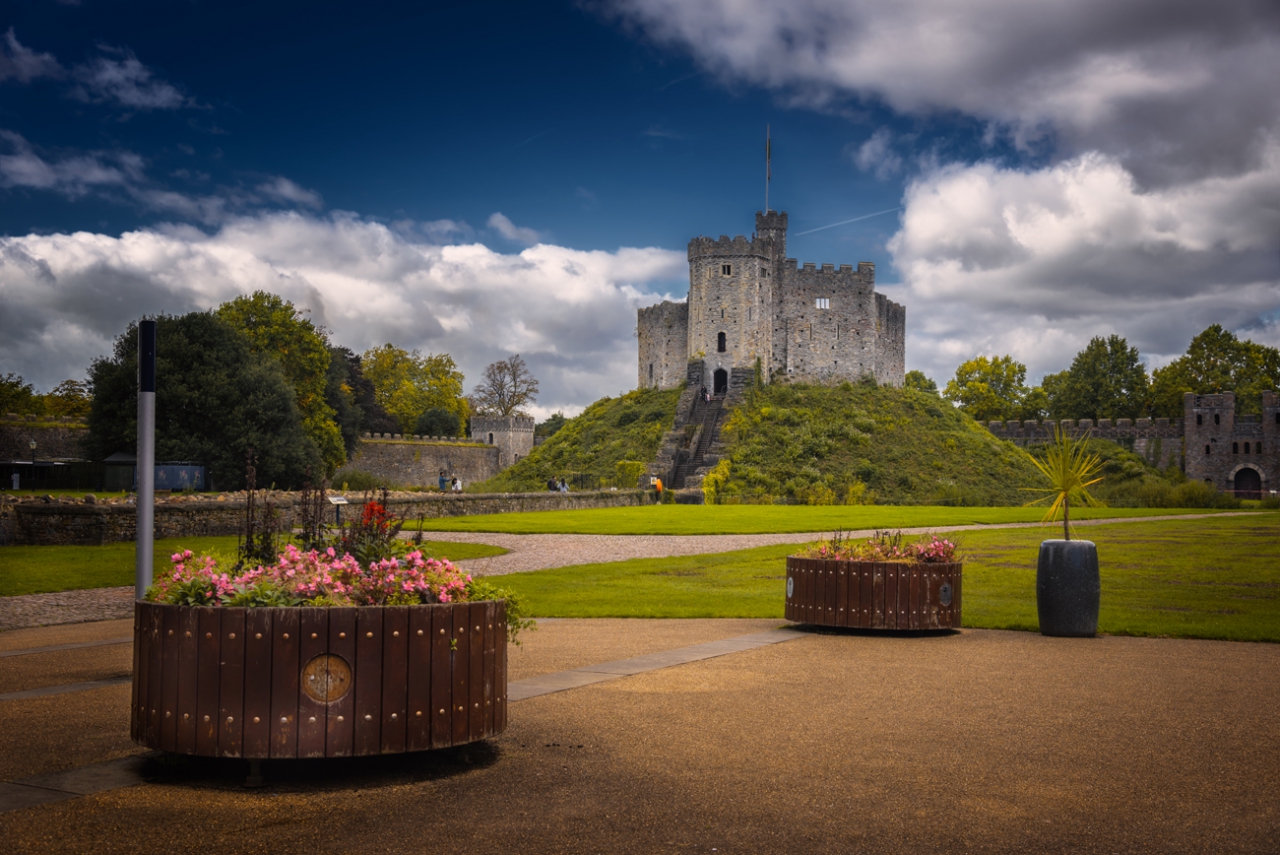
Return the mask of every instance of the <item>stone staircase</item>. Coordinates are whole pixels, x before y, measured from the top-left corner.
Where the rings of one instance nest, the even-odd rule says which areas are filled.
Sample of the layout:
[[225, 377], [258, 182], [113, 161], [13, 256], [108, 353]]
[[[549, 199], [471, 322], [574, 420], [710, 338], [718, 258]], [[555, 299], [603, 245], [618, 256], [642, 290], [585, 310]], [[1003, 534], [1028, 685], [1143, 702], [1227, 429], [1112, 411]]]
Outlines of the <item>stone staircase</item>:
[[686, 485], [687, 476], [706, 466], [707, 454], [718, 437], [721, 418], [724, 413], [724, 397], [716, 396], [708, 403], [699, 399], [695, 400], [694, 412], [690, 414], [689, 424], [696, 424], [697, 428], [690, 437], [689, 448], [680, 450], [676, 455], [675, 464], [669, 475], [669, 483], [672, 489], [683, 489]]

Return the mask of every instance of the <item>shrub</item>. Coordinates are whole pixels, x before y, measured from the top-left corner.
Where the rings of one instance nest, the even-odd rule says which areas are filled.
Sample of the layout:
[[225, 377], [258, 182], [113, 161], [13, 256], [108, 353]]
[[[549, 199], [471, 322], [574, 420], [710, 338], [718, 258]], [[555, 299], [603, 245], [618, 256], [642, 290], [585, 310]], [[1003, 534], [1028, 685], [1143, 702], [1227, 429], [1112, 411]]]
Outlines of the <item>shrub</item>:
[[343, 468], [337, 471], [333, 477], [332, 484], [339, 486], [343, 491], [371, 491], [381, 489], [400, 489], [399, 485], [390, 483], [385, 479], [363, 470]]

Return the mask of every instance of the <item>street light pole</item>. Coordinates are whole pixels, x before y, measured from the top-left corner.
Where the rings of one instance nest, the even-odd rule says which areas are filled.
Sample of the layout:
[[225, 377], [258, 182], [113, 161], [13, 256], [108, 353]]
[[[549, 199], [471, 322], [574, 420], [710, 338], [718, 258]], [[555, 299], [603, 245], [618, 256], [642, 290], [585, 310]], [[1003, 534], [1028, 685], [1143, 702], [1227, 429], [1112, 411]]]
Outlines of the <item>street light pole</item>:
[[138, 363], [138, 399], [137, 444], [138, 488], [136, 508], [136, 559], [135, 596], [141, 600], [152, 583], [154, 540], [155, 410], [157, 333], [155, 320], [142, 320], [139, 324]]

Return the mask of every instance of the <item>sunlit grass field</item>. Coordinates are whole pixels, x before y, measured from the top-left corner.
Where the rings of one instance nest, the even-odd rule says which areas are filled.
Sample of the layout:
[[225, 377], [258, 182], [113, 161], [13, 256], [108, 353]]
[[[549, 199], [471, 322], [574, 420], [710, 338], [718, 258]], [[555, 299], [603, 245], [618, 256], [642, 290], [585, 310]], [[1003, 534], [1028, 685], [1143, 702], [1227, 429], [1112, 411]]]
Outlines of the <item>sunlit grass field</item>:
[[[0, 596], [7, 596], [134, 584], [136, 550], [133, 541], [99, 546], [0, 546]], [[193, 553], [214, 555], [223, 565], [230, 566], [236, 561], [237, 540], [235, 536], [219, 537], [194, 537], [155, 541], [154, 571], [158, 573], [170, 564], [170, 556], [179, 549], [190, 549]], [[486, 545], [424, 541], [421, 548], [425, 556], [455, 560], [486, 557], [506, 553], [505, 549]]]
[[[748, 505], [652, 505], [648, 506], [480, 515], [427, 519], [420, 522], [424, 531], [500, 532], [522, 534], [563, 533], [627, 535], [695, 535], [767, 533], [817, 533], [837, 530], [885, 529], [1040, 521], [1045, 509], [1033, 507], [842, 506]], [[1108, 508], [1072, 509], [1073, 519], [1124, 518], [1214, 512], [1194, 509]], [[416, 530], [420, 521], [410, 519], [405, 529]]]
[[[1280, 642], [1280, 515], [1271, 513], [1239, 517], [1129, 523], [1079, 529], [1077, 534], [1098, 544], [1102, 581], [1100, 632], [1116, 634]], [[504, 576], [501, 584], [526, 597], [532, 614], [549, 617], [746, 618], [783, 618], [786, 556], [795, 547], [773, 546], [720, 554], [587, 565]], [[1061, 536], [1060, 527], [957, 532], [964, 558], [963, 626], [1037, 631], [1035, 584], [1037, 553], [1041, 540]]]

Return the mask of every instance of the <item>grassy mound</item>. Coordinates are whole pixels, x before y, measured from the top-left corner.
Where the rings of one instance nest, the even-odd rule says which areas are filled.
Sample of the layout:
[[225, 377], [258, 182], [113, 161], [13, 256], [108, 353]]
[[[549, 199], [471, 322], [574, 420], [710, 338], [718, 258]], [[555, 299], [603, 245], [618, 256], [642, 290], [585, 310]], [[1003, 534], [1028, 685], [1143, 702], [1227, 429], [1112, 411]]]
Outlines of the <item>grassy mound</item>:
[[1026, 452], [1000, 439], [935, 395], [909, 389], [877, 388], [869, 384], [844, 383], [837, 386], [772, 385], [752, 393], [749, 402], [736, 410], [723, 429], [729, 452], [708, 477], [705, 491], [718, 502], [767, 502], [782, 498], [808, 504], [847, 504], [1020, 505], [1035, 496], [1020, 489], [1039, 486], [1042, 480]]
[[542, 445], [536, 447], [530, 455], [492, 478], [471, 488], [481, 492], [524, 492], [545, 490], [548, 478], [569, 477], [574, 487], [631, 487], [635, 484], [618, 484], [617, 462], [628, 460], [648, 463], [656, 456], [663, 436], [673, 426], [677, 401], [682, 389], [669, 390], [639, 389], [617, 398], [604, 398], [591, 405], [580, 415], [568, 421]]

